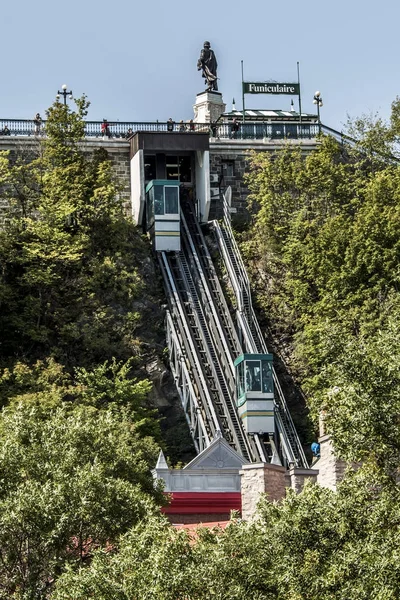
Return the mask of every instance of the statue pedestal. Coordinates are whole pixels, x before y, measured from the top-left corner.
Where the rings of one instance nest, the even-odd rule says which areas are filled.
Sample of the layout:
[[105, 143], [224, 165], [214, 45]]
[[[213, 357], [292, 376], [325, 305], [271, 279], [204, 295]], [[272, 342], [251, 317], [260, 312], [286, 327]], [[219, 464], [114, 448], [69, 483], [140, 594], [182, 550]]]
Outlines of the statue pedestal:
[[223, 101], [221, 92], [207, 92], [207, 91], [197, 95], [195, 104], [194, 105], [194, 123], [205, 123], [216, 122], [225, 111], [226, 105]]

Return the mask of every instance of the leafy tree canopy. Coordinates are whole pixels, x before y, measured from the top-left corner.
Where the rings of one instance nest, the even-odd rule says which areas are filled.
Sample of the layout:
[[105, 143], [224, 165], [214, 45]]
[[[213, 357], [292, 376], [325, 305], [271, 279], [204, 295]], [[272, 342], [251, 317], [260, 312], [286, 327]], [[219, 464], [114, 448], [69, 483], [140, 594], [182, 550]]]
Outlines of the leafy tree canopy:
[[246, 600], [250, 598], [257, 600], [354, 600], [376, 598], [383, 600], [394, 600], [399, 597], [400, 587], [398, 518], [399, 514], [398, 491], [390, 486], [382, 487], [380, 479], [367, 468], [348, 476], [336, 493], [312, 484], [306, 486], [301, 494], [290, 493], [282, 503], [274, 504], [265, 500], [261, 503], [257, 520], [251, 523], [232, 521], [225, 530], [199, 528], [195, 536], [175, 530], [157, 518], [137, 525], [122, 539], [118, 554], [99, 550], [88, 568], [75, 571], [70, 567], [58, 581], [54, 595], [57, 600], [84, 600], [88, 598], [128, 600], [135, 598], [150, 600], [174, 600], [179, 597], [188, 600]]
[[251, 191], [251, 205], [256, 217], [242, 245], [250, 264], [259, 305], [268, 317], [271, 328], [279, 335], [290, 333], [293, 345], [292, 367], [307, 393], [310, 407], [315, 417], [323, 410], [328, 428], [333, 437], [336, 449], [346, 459], [360, 461], [372, 454], [385, 473], [393, 469], [398, 453], [399, 378], [396, 369], [398, 350], [399, 305], [397, 297], [400, 280], [400, 168], [397, 156], [399, 98], [393, 103], [391, 123], [366, 118], [357, 120], [352, 126], [353, 142], [341, 145], [330, 136], [322, 136], [317, 150], [304, 158], [300, 149], [289, 145], [275, 155], [260, 153], [252, 155], [247, 182]]
[[45, 137], [31, 144], [31, 151], [13, 160], [4, 152], [0, 158], [0, 184], [3, 197], [9, 201], [10, 211], [0, 233], [0, 348], [3, 364], [8, 366], [15, 356], [30, 360], [44, 358], [50, 354], [67, 366], [87, 366], [115, 357], [121, 361], [136, 355], [140, 363], [141, 346], [139, 329], [146, 320], [146, 308], [136, 309], [138, 299], [147, 292], [150, 299], [152, 293], [143, 277], [143, 266], [149, 250], [132, 222], [125, 216], [119, 196], [120, 190], [105, 149], [99, 149], [93, 153], [86, 150], [83, 140], [88, 103], [84, 97], [77, 101], [77, 111], [72, 111], [61, 103], [56, 103], [49, 109]]
[[68, 562], [74, 568], [88, 560], [94, 548], [107, 545], [117, 546], [119, 536], [141, 519], [155, 513], [157, 505], [163, 503], [163, 495], [154, 485], [150, 470], [156, 461], [158, 449], [152, 439], [140, 436], [127, 410], [113, 408], [100, 410], [90, 406], [74, 406], [65, 403], [50, 411], [38, 405], [20, 404], [2, 410], [0, 425], [0, 598], [45, 598], [48, 590]]

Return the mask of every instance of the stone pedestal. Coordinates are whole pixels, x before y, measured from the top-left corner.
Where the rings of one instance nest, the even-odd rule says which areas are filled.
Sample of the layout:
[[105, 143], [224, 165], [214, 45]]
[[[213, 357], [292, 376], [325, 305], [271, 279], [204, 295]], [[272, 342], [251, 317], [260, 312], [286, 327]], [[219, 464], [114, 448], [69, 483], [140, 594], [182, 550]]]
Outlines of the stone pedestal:
[[318, 470], [310, 469], [306, 469], [293, 467], [289, 470], [290, 482], [290, 487], [295, 490], [296, 493], [300, 493], [302, 490], [307, 479], [311, 479], [313, 482], [317, 482]]
[[242, 512], [242, 519], [247, 520], [254, 518], [258, 502], [260, 498], [260, 494], [265, 493], [270, 501], [277, 501], [283, 499], [285, 495], [285, 468], [281, 466], [265, 463], [253, 463], [255, 464], [244, 465], [240, 472], [241, 478]]
[[194, 105], [194, 122], [199, 123], [205, 123], [216, 122], [225, 111], [226, 105], [223, 101], [221, 92], [204, 92], [197, 95], [195, 104]]

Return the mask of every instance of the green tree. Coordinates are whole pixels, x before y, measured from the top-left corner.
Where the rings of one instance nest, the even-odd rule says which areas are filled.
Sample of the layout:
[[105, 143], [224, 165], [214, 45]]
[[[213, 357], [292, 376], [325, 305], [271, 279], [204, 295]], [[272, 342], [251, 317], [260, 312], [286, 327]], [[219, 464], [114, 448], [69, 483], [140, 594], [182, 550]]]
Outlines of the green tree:
[[248, 600], [320, 600], [367, 600], [371, 598], [394, 600], [400, 594], [400, 575], [399, 562], [400, 538], [398, 534], [399, 510], [398, 491], [395, 486], [382, 486], [380, 479], [368, 468], [349, 475], [336, 492], [312, 484], [306, 486], [301, 494], [289, 493], [286, 499], [278, 504], [264, 499], [260, 505], [258, 518], [252, 524], [232, 520], [225, 530], [198, 528], [195, 536], [176, 530], [158, 518], [136, 525], [123, 539], [117, 553], [98, 551], [89, 567], [75, 572], [70, 566], [58, 581], [53, 598], [57, 600], [83, 600], [87, 598], [129, 600], [136, 598], [147, 600], [175, 600], [180, 597], [189, 600]]
[[115, 357], [122, 361], [136, 355], [140, 361], [141, 345], [137, 327], [146, 322], [146, 309], [142, 304], [140, 313], [136, 308], [139, 298], [145, 293], [152, 299], [151, 285], [144, 283], [143, 268], [149, 250], [132, 222], [125, 216], [119, 195], [120, 189], [106, 152], [101, 149], [92, 154], [85, 150], [83, 140], [88, 101], [84, 98], [77, 100], [77, 111], [72, 111], [61, 103], [56, 103], [49, 109], [45, 137], [38, 142], [34, 154], [23, 155], [13, 165], [5, 153], [0, 158], [0, 184], [3, 197], [8, 200], [10, 207], [9, 218], [0, 232], [0, 350], [6, 367], [15, 354], [33, 360], [51, 354], [64, 364], [86, 366]]
[[89, 559], [94, 548], [110, 545], [116, 549], [119, 537], [137, 522], [157, 511], [157, 506], [164, 502], [163, 495], [154, 485], [150, 470], [155, 463], [158, 450], [152, 439], [140, 437], [126, 410], [98, 410], [92, 407], [63, 405], [51, 410], [22, 403], [3, 410], [0, 422], [0, 598], [48, 598], [48, 591], [67, 563], [75, 568]]
[[98, 600], [113, 598], [124, 600], [135, 598], [146, 600], [175, 600], [179, 598], [190, 600], [208, 600], [212, 598], [219, 600], [244, 600], [250, 598], [257, 600], [273, 600], [275, 590], [270, 577], [265, 576], [269, 568], [270, 552], [261, 531], [245, 523], [233, 522], [225, 530], [201, 528], [197, 529], [195, 536], [184, 531], [177, 531], [166, 522], [158, 518], [136, 525], [122, 540], [118, 553], [112, 554], [102, 551], [96, 553], [90, 567], [75, 572], [70, 568], [59, 580], [54, 596], [58, 600], [81, 600], [92, 597]]
[[[247, 181], [251, 191], [251, 203], [255, 213], [254, 222], [242, 245], [248, 261], [260, 308], [267, 315], [270, 327], [286, 346], [289, 333], [293, 352], [284, 347], [285, 355], [291, 358], [291, 368], [307, 393], [308, 403], [316, 418], [321, 410], [326, 410], [328, 428], [341, 455], [352, 460], [363, 460], [372, 452], [385, 472], [392, 470], [397, 450], [396, 415], [398, 411], [398, 388], [394, 365], [396, 353], [394, 329], [399, 315], [396, 298], [399, 285], [400, 237], [400, 168], [397, 159], [397, 116], [400, 105], [398, 100], [393, 104], [392, 126], [379, 120], [359, 119], [353, 125], [354, 143], [341, 145], [329, 136], [322, 136], [316, 151], [304, 157], [300, 149], [289, 146], [275, 155], [260, 153], [252, 156]], [[332, 389], [340, 389], [340, 393], [332, 394]], [[391, 421], [393, 425], [390, 432], [387, 427]]]

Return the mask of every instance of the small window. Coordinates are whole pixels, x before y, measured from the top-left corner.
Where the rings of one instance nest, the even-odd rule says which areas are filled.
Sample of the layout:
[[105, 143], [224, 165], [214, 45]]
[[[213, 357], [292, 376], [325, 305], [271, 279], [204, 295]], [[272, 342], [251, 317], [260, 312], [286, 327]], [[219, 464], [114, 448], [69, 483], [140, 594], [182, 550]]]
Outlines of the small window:
[[273, 380], [272, 365], [271, 361], [263, 360], [262, 363], [262, 389], [263, 393], [273, 393]]
[[230, 161], [223, 161], [222, 166], [223, 164], [223, 173], [224, 177], [233, 177], [234, 175], [234, 161], [232, 160], [228, 160]]
[[151, 226], [154, 221], [154, 188], [151, 188], [147, 194], [147, 226]]
[[245, 387], [244, 366], [244, 362], [240, 362], [237, 368], [237, 379], [236, 383], [237, 389], [237, 398], [239, 399], [244, 396], [245, 392]]
[[251, 361], [246, 361], [246, 391], [261, 391], [261, 361], [257, 360]]
[[165, 214], [178, 214], [179, 210], [178, 211], [179, 203], [179, 188], [175, 186], [165, 186], [164, 190], [165, 192]]

